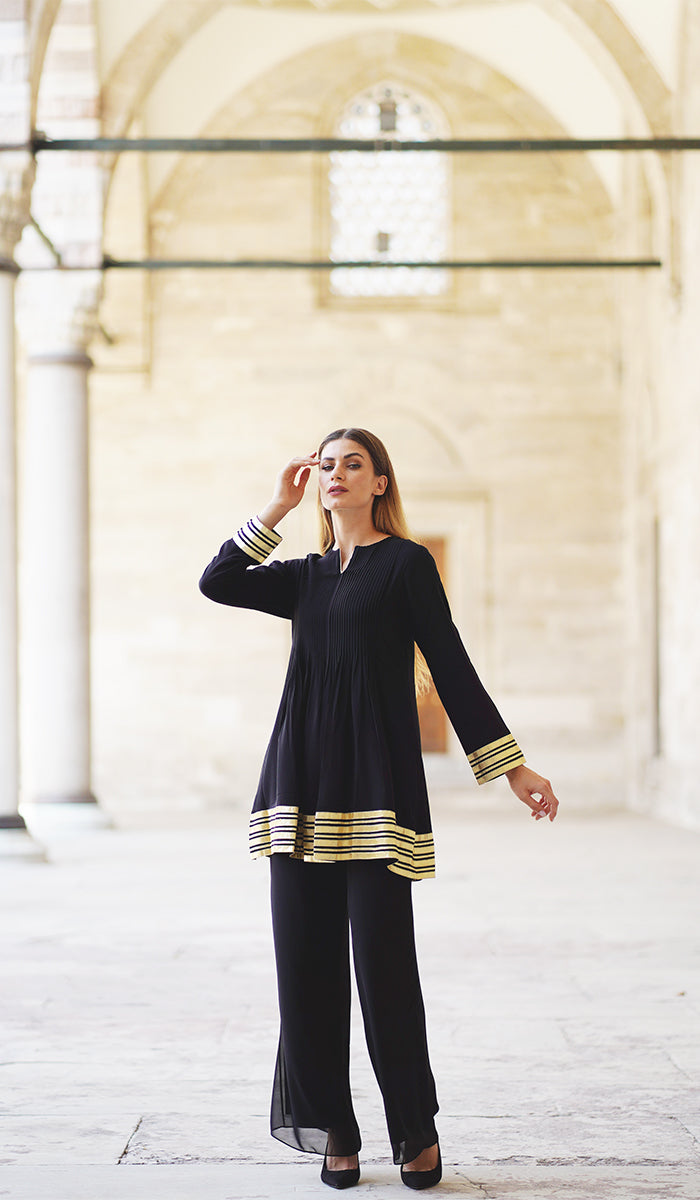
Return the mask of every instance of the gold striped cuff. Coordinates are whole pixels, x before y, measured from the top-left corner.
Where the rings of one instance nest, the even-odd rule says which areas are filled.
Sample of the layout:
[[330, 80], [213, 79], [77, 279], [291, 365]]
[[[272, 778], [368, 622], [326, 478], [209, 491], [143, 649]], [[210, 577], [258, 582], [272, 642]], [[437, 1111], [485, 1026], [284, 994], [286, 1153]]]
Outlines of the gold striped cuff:
[[250, 852], [252, 859], [282, 852], [308, 862], [331, 862], [358, 859], [388, 859], [388, 869], [412, 880], [433, 877], [435, 873], [433, 833], [418, 833], [398, 825], [393, 810], [342, 813], [334, 812], [318, 812], [312, 815], [300, 813], [298, 807], [278, 805], [270, 809], [253, 812], [250, 821]]
[[507, 735], [480, 748], [468, 755], [468, 760], [472, 768], [477, 783], [482, 784], [491, 780], [503, 774], [508, 770], [525, 762], [525, 757], [511, 734]]
[[267, 528], [255, 515], [233, 535], [233, 541], [252, 558], [259, 563], [263, 562], [282, 540], [282, 536], [275, 531]]

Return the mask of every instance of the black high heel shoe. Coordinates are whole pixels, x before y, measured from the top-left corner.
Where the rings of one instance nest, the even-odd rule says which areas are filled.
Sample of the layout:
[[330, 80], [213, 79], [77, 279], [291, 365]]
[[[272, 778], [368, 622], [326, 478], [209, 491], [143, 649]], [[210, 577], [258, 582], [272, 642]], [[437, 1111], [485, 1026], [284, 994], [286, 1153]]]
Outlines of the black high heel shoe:
[[400, 1173], [401, 1180], [406, 1186], [414, 1190], [423, 1190], [434, 1186], [438, 1184], [442, 1177], [442, 1166], [440, 1148], [438, 1143], [438, 1158], [437, 1165], [433, 1168], [426, 1171], [413, 1171], [404, 1173], [402, 1165]]
[[354, 1186], [358, 1184], [360, 1179], [360, 1167], [351, 1168], [333, 1171], [327, 1167], [327, 1154], [325, 1154], [321, 1175], [321, 1181], [325, 1184], [333, 1188], [340, 1190]]

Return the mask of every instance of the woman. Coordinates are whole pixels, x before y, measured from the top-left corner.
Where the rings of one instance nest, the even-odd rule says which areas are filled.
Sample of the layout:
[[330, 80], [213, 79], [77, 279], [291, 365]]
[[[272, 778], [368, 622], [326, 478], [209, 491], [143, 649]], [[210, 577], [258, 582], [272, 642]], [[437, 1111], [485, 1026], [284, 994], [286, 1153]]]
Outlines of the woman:
[[[338, 1189], [358, 1183], [360, 1136], [349, 1088], [350, 973], [348, 929], [352, 927], [353, 956], [369, 1052], [383, 1097], [393, 1156], [405, 1185], [419, 1191], [440, 1181], [441, 1161], [434, 1119], [438, 1106], [428, 1055], [424, 1012], [415, 953], [410, 882], [434, 875], [433, 841], [420, 745], [415, 678], [426, 670], [415, 658], [416, 643], [431, 672], [440, 697], [480, 784], [503, 774], [536, 820], [556, 815], [558, 804], [549, 782], [524, 765], [523, 755], [476, 675], [453, 622], [433, 558], [408, 533], [392, 466], [382, 442], [364, 429], [345, 428], [327, 435], [317, 452], [292, 459], [280, 473], [272, 501], [223, 546], [200, 580], [202, 593], [220, 603], [256, 609], [293, 620], [293, 640], [287, 676], [251, 816], [250, 847], [253, 857], [270, 856], [272, 911], [281, 1023], [271, 1111], [271, 1134], [292, 1147], [325, 1155], [321, 1180]], [[282, 539], [275, 526], [301, 501], [312, 470], [318, 468], [323, 553], [259, 566]]]

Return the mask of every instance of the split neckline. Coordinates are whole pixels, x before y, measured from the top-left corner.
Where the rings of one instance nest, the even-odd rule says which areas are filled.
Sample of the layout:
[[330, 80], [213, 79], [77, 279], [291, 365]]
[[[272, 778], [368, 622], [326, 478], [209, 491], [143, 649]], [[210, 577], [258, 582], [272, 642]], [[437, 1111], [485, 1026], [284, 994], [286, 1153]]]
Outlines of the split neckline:
[[352, 563], [358, 550], [367, 550], [375, 547], [396, 537], [390, 534], [374, 542], [355, 546], [351, 555], [344, 567], [341, 565], [339, 548], [335, 548], [330, 552], [338, 556], [338, 574], [343, 575], [348, 569]]

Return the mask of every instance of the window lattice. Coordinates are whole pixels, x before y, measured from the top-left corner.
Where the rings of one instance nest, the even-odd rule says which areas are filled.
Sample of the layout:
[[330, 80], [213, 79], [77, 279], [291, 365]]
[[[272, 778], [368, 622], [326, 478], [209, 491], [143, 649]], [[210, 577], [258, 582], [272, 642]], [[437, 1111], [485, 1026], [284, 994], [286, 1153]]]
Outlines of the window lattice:
[[[448, 223], [448, 156], [438, 151], [375, 154], [345, 150], [330, 154], [331, 259], [337, 261], [436, 261], [446, 256]], [[384, 82], [358, 95], [348, 105], [337, 127], [337, 137], [402, 140], [430, 140], [445, 136], [444, 122], [427, 101], [399, 85]], [[447, 270], [399, 267], [380, 270], [369, 268], [334, 268], [330, 273], [331, 293], [343, 296], [429, 296], [443, 294], [449, 281]]]

